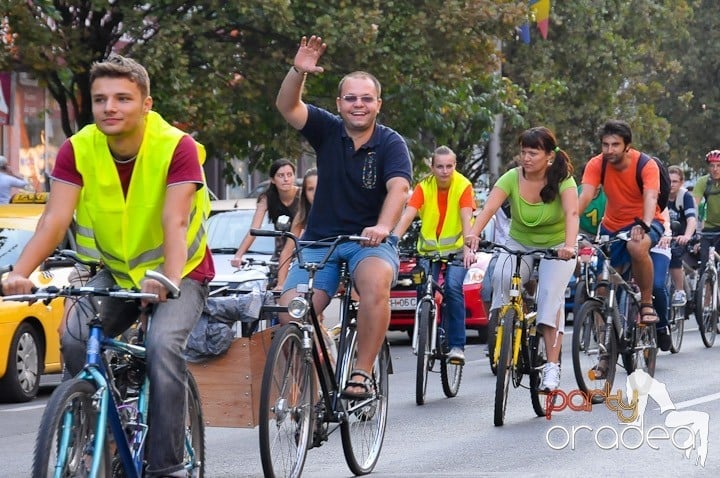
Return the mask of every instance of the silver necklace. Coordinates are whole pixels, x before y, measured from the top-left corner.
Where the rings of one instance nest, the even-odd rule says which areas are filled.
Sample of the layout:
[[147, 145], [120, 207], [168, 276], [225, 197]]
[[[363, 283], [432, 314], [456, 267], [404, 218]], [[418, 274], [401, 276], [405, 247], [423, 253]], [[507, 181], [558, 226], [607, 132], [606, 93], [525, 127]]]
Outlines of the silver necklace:
[[137, 158], [137, 154], [127, 159], [123, 160], [118, 159], [114, 154], [111, 154], [115, 163], [120, 164], [127, 164], [133, 161]]

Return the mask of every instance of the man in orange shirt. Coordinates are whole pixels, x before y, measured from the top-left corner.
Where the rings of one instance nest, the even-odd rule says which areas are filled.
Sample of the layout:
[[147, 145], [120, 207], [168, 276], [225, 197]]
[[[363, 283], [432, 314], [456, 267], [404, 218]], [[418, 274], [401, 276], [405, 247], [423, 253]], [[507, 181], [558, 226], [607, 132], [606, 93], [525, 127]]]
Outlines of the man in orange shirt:
[[[464, 236], [470, 234], [472, 213], [475, 208], [472, 185], [468, 179], [456, 171], [456, 155], [448, 146], [440, 146], [434, 151], [431, 161], [431, 170], [432, 174], [418, 183], [394, 231], [397, 236], [401, 238], [417, 214], [421, 218], [422, 224], [416, 249], [422, 254], [438, 253], [445, 258], [453, 254], [457, 260], [447, 263], [444, 275], [444, 303], [443, 322], [447, 335], [449, 348], [448, 361], [457, 364], [464, 364], [464, 347], [466, 342], [465, 323], [465, 307], [462, 283], [467, 271], [462, 262], [465, 253], [465, 264], [471, 264], [475, 261], [471, 250], [464, 245]], [[439, 262], [435, 270], [431, 271], [436, 278], [439, 274]], [[428, 270], [428, 261], [421, 261], [424, 269]]]
[[631, 147], [632, 135], [629, 125], [623, 121], [608, 120], [599, 132], [602, 148], [602, 153], [590, 159], [585, 168], [582, 180], [582, 191], [579, 198], [579, 210], [584, 211], [592, 199], [598, 187], [602, 184], [607, 197], [607, 204], [601, 226], [601, 234], [613, 236], [622, 231], [630, 231], [631, 241], [615, 241], [611, 246], [611, 266], [618, 267], [631, 264], [633, 275], [641, 293], [641, 320], [645, 323], [656, 323], [658, 319], [653, 306], [653, 265], [649, 251], [655, 246], [664, 233], [664, 221], [657, 203], [657, 199], [660, 186], [660, 171], [655, 161], [647, 161], [641, 171], [643, 189], [637, 185], [636, 172], [641, 153]]

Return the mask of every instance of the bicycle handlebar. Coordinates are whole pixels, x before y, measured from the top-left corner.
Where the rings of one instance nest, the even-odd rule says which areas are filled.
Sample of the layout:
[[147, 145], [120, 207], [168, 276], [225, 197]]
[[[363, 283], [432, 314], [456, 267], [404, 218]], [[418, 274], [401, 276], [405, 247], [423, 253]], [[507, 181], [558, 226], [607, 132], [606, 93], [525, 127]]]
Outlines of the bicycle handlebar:
[[532, 249], [528, 250], [512, 249], [503, 244], [496, 243], [489, 241], [481, 241], [478, 245], [478, 250], [482, 250], [486, 251], [498, 248], [503, 250], [509, 254], [516, 256], [533, 255], [541, 255], [551, 259], [562, 259], [558, 257], [557, 250], [551, 248], [541, 249]]
[[[256, 236], [273, 237], [283, 237], [291, 239], [294, 243], [298, 259], [298, 266], [305, 269], [312, 267], [315, 269], [322, 269], [330, 258], [336, 247], [345, 242], [358, 242], [369, 241], [369, 238], [357, 235], [341, 235], [333, 236], [312, 241], [302, 240], [290, 232], [286, 231], [282, 231], [259, 229], [252, 229], [249, 230], [250, 235]], [[325, 256], [318, 263], [306, 263], [302, 258], [301, 250], [310, 247], [330, 247]]]

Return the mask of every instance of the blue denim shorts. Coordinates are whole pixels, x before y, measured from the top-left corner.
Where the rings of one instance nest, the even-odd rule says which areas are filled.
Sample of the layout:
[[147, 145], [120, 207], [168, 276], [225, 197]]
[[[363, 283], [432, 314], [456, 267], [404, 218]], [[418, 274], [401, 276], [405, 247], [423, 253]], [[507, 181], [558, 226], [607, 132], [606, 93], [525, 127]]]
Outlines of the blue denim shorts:
[[[363, 259], [370, 257], [379, 257], [393, 266], [393, 286], [396, 282], [399, 268], [398, 239], [395, 235], [390, 235], [387, 240], [376, 247], [364, 247], [356, 242], [349, 242], [339, 245], [335, 250], [323, 269], [316, 272], [314, 279], [314, 288], [325, 292], [329, 297], [333, 297], [339, 288], [340, 261], [346, 261], [352, 277], [356, 268]], [[283, 289], [283, 293], [296, 288], [298, 284], [308, 284], [308, 272], [298, 266], [297, 259], [291, 265]], [[315, 248], [306, 248], [301, 251], [302, 258], [306, 262], [319, 262], [327, 253], [329, 247], [319, 247]]]
[[[627, 242], [621, 240], [612, 243], [610, 246], [610, 264], [614, 267], [618, 267], [626, 264], [630, 264], [631, 260], [630, 254], [627, 250]], [[651, 240], [651, 244], [650, 248], [654, 247], [658, 242], [664, 232], [664, 228], [663, 224], [656, 220], [653, 220], [650, 226], [650, 231], [647, 233]], [[611, 238], [620, 232], [630, 231], [636, 224], [631, 224], [622, 228], [617, 231], [612, 232], [607, 229], [601, 224], [601, 235], [609, 235]]]

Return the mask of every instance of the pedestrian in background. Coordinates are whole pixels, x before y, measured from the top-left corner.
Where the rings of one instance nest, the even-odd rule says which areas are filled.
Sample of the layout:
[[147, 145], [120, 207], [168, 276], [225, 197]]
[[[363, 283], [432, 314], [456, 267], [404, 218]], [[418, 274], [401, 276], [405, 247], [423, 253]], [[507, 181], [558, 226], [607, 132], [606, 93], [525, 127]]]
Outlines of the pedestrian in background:
[[5, 204], [9, 203], [12, 193], [13, 188], [27, 188], [29, 184], [23, 177], [13, 173], [9, 166], [7, 159], [5, 156], [0, 155], [0, 204]]

